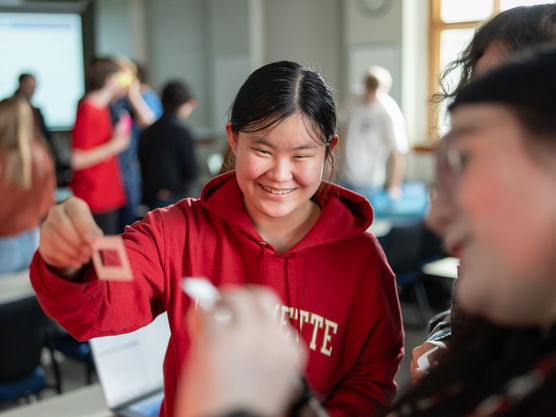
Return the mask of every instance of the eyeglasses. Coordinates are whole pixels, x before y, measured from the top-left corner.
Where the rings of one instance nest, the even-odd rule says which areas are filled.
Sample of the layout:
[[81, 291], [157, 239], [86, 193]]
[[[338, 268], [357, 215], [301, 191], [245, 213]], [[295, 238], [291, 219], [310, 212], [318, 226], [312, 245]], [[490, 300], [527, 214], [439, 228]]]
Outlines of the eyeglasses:
[[465, 159], [461, 152], [453, 145], [453, 140], [448, 134], [440, 139], [436, 151], [436, 191], [447, 197], [452, 198], [456, 187], [463, 172], [465, 164]]

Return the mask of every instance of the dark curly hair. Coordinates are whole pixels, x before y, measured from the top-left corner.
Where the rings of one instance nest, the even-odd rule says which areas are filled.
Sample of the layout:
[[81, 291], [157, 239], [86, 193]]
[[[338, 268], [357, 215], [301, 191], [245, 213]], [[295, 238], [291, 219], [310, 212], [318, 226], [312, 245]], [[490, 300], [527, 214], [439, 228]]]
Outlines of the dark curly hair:
[[[452, 340], [449, 349], [441, 359], [439, 365], [430, 370], [430, 374], [400, 396], [389, 410], [379, 415], [383, 417], [393, 410], [401, 417], [453, 417], [470, 415], [470, 411], [485, 399], [501, 390], [510, 379], [526, 374], [535, 367], [538, 362], [549, 354], [556, 352], [556, 322], [548, 335], [538, 328], [520, 328], [509, 326], [502, 326], [478, 317], [468, 317]], [[474, 79], [459, 91], [450, 107], [450, 111], [469, 104], [492, 103], [503, 105], [510, 109], [526, 131], [533, 134], [527, 136], [527, 144], [538, 143], [555, 147], [556, 140], [556, 43], [552, 42], [513, 57], [503, 64]], [[504, 416], [553, 416], [556, 384], [556, 372], [552, 371], [537, 391], [513, 406]]]
[[[501, 41], [507, 47], [509, 52], [518, 52], [547, 41], [556, 39], [556, 4], [543, 4], [541, 5], [516, 7], [502, 12], [478, 28], [469, 44], [460, 54], [457, 59], [453, 61], [444, 68], [440, 77], [441, 93], [433, 95], [433, 102], [440, 102], [446, 99], [453, 99], [460, 90], [470, 82], [475, 64], [483, 55], [487, 47], [494, 41]], [[448, 82], [450, 74], [459, 67], [461, 71], [461, 76], [455, 88], [451, 88]]]

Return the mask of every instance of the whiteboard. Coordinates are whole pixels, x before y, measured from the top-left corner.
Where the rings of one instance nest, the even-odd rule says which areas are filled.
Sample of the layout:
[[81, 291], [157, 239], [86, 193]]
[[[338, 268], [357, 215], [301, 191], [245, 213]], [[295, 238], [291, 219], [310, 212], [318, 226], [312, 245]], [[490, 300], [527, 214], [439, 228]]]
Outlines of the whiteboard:
[[370, 65], [378, 65], [384, 67], [392, 74], [393, 84], [390, 94], [401, 108], [401, 48], [399, 44], [395, 43], [370, 43], [351, 46], [348, 51], [348, 90], [350, 94], [362, 94], [364, 77]]
[[61, 13], [0, 13], [0, 99], [13, 95], [18, 86], [17, 77], [22, 72], [34, 74], [37, 80], [37, 87], [32, 103], [41, 109], [49, 128], [66, 129], [73, 125], [78, 99], [83, 95], [84, 85], [81, 17], [77, 14]]

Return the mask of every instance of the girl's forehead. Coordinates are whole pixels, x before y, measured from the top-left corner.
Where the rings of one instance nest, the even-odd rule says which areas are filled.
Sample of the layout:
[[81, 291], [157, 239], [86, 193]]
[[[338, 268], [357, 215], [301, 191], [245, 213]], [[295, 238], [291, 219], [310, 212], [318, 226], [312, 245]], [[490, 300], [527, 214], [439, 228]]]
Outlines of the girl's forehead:
[[313, 147], [324, 146], [316, 130], [307, 119], [296, 113], [276, 123], [269, 127], [256, 132], [248, 133], [242, 132], [250, 141], [266, 145], [271, 145], [275, 147]]

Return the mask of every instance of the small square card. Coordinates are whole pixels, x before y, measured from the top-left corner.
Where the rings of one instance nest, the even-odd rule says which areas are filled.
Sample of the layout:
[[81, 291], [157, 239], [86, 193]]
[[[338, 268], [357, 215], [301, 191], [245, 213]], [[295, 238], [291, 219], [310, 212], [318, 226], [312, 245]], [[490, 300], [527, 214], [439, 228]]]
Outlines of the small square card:
[[131, 281], [133, 277], [128, 257], [121, 236], [104, 236], [96, 239], [93, 245], [93, 252], [92, 259], [98, 278], [103, 280]]
[[182, 284], [182, 288], [189, 297], [194, 300], [197, 307], [199, 305], [206, 309], [212, 309], [220, 298], [220, 294], [218, 290], [207, 278], [197, 277], [184, 277]]

